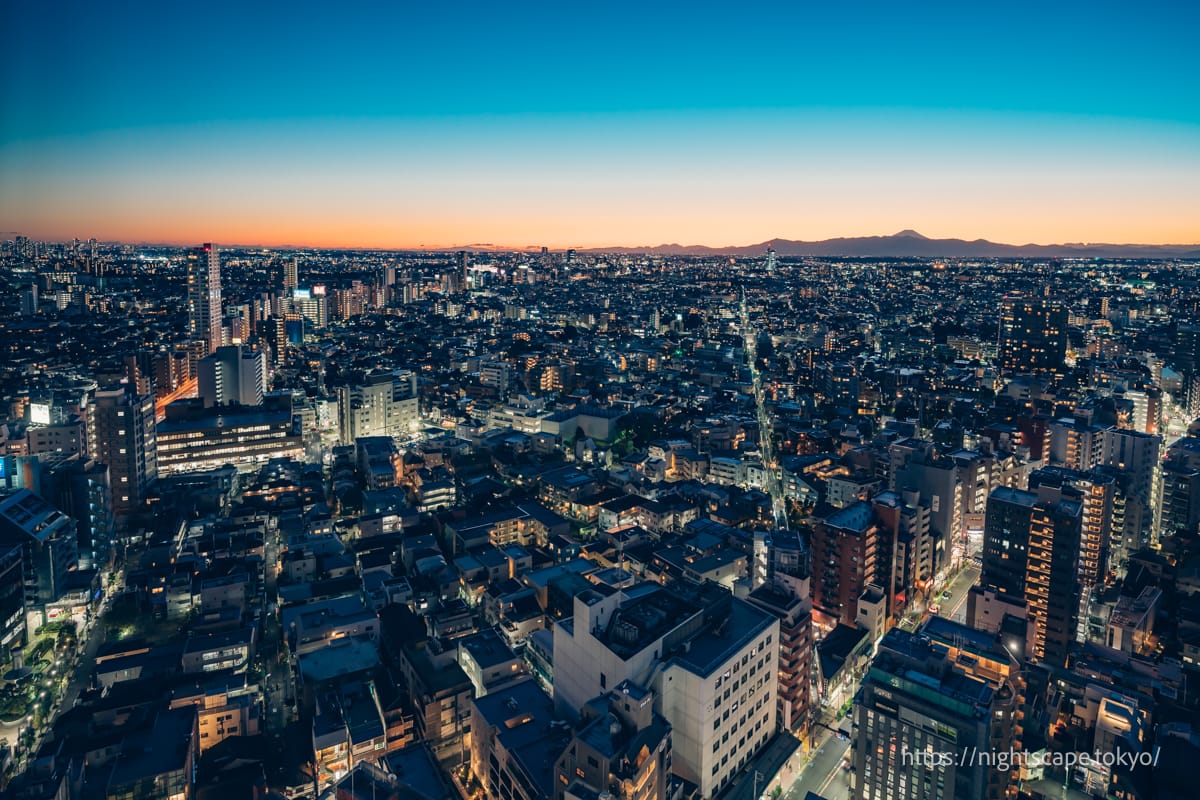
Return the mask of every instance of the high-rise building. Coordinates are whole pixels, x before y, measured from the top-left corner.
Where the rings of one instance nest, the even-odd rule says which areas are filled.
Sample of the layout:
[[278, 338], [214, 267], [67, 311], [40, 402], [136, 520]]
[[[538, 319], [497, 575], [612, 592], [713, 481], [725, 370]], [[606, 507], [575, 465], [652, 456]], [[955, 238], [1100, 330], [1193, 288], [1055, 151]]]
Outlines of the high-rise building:
[[26, 434], [28, 455], [46, 454], [65, 455], [80, 453], [86, 449], [86, 422], [79, 417], [73, 416], [65, 420], [46, 425], [35, 425], [28, 428]]
[[21, 546], [23, 552], [24, 600], [27, 610], [40, 609], [60, 598], [68, 589], [69, 573], [76, 569], [78, 561], [77, 531], [74, 521], [40, 497], [26, 488], [0, 497], [0, 549], [13, 545]]
[[1159, 533], [1159, 516], [1161, 508], [1162, 477], [1161, 473], [1162, 437], [1131, 430], [1110, 428], [1104, 431], [1102, 449], [1102, 463], [1106, 469], [1120, 476], [1125, 498], [1123, 541], [1122, 546], [1126, 553], [1157, 544]]
[[999, 360], [1001, 368], [1010, 372], [1032, 373], [1057, 371], [1063, 369], [1067, 346], [1068, 310], [1060, 302], [1043, 298], [1018, 299], [1010, 298], [1002, 302], [1000, 320]]
[[253, 318], [250, 304], [233, 304], [225, 307], [222, 323], [222, 341], [227, 345], [241, 345], [250, 341], [253, 329]]
[[981, 583], [985, 581], [989, 587], [1008, 595], [1023, 598], [1024, 594], [1030, 520], [1038, 499], [1036, 493], [1003, 487], [992, 491], [988, 501], [982, 561]]
[[220, 267], [218, 250], [211, 242], [189, 250], [186, 257], [190, 333], [193, 338], [205, 341], [209, 353], [222, 344], [222, 312]]
[[218, 348], [198, 363], [198, 392], [206, 406], [237, 404], [245, 406], [257, 406], [262, 404], [265, 391], [267, 370], [265, 352], [232, 345]]
[[373, 374], [356, 383], [339, 386], [337, 390], [338, 402], [339, 428], [342, 444], [351, 445], [360, 437], [385, 436], [408, 439], [416, 433], [419, 422], [419, 412], [416, 374], [410, 371], [403, 371]]
[[1059, 666], [1065, 666], [1070, 648], [1078, 636], [1081, 588], [1077, 581], [1078, 552], [1082, 525], [1082, 503], [1064, 497], [1053, 503], [1039, 502], [1031, 521], [1025, 594], [1030, 620], [1034, 625], [1032, 654], [1035, 659]]
[[[555, 761], [563, 756], [572, 739], [569, 725], [562, 725], [554, 719], [554, 703], [533, 679], [527, 679], [517, 683], [504, 692], [480, 696], [469, 700], [470, 766], [485, 798], [561, 798], [565, 786], [555, 785]], [[578, 775], [572, 773], [570, 777], [586, 778], [587, 772], [581, 768]], [[594, 758], [596, 770], [601, 762]]]
[[1195, 537], [1200, 535], [1200, 467], [1192, 466], [1181, 460], [1169, 460], [1163, 463], [1162, 476], [1161, 534], [1165, 536]]
[[78, 541], [78, 553], [80, 570], [108, 563], [111, 550], [114, 527], [112, 512], [112, 494], [107, 465], [75, 455], [57, 457], [44, 465], [41, 495], [76, 520]]
[[1177, 325], [1173, 350], [1173, 358], [1175, 369], [1181, 374], [1181, 392], [1180, 403], [1190, 416], [1200, 416], [1200, 324], [1181, 324]]
[[319, 329], [327, 327], [329, 318], [329, 304], [327, 296], [308, 289], [298, 289], [293, 292], [292, 299], [292, 305], [298, 315], [308, 322], [311, 327]]
[[780, 624], [775, 615], [735, 597], [717, 584], [677, 583], [668, 588], [646, 583], [619, 590], [588, 589], [574, 596], [573, 617], [558, 622], [554, 627], [553, 672], [554, 701], [557, 712], [574, 718], [589, 700], [628, 681], [654, 691], [653, 707], [672, 725], [672, 772], [698, 787], [698, 797], [711, 798], [727, 786], [776, 732]]
[[853, 625], [857, 616], [858, 599], [869, 584], [878, 583], [891, 584], [891, 575], [881, 575], [876, 553], [884, 531], [875, 518], [870, 503], [859, 501], [829, 515], [814, 526], [812, 538], [812, 599], [814, 607], [826, 624], [839, 623]]
[[189, 361], [186, 351], [180, 349], [170, 350], [163, 349], [153, 354], [151, 358], [151, 364], [153, 375], [153, 383], [156, 396], [161, 398], [172, 394], [189, 381], [191, 377]]
[[298, 262], [296, 258], [291, 258], [284, 261], [283, 268], [283, 287], [285, 291], [289, 293], [298, 288]]
[[285, 361], [288, 340], [287, 335], [287, 321], [285, 317], [273, 315], [266, 318], [263, 325], [263, 333], [260, 339], [260, 343], [264, 340], [268, 343], [271, 353], [272, 364], [277, 367]]
[[1096, 470], [1085, 472], [1056, 467], [1046, 467], [1034, 471], [1029, 477], [1029, 491], [1039, 492], [1043, 487], [1057, 489], [1082, 503], [1082, 525], [1078, 569], [1078, 580], [1081, 585], [1092, 586], [1102, 581], [1108, 570], [1108, 558], [1113, 532], [1114, 506], [1117, 492], [1116, 483], [1112, 475]]
[[746, 598], [750, 603], [776, 616], [780, 622], [778, 711], [780, 728], [805, 736], [812, 725], [812, 689], [813, 629], [812, 604], [807, 591], [808, 581], [803, 580], [803, 594], [790, 591], [789, 582], [779, 581], [763, 585], [753, 590]]
[[129, 517], [143, 506], [151, 487], [158, 478], [157, 440], [155, 431], [156, 411], [153, 396], [136, 394], [124, 388], [97, 391], [93, 402], [89, 405], [88, 434], [89, 451], [93, 458], [108, 466], [115, 524], [119, 530], [127, 523]]
[[1104, 440], [1106, 429], [1077, 419], [1069, 418], [1061, 418], [1049, 424], [1049, 459], [1051, 463], [1072, 470], [1085, 472], [1102, 463], [1104, 456]]
[[[871, 501], [873, 512], [882, 529], [880, 540], [885, 546], [881, 547], [877, 562], [891, 564], [891, 570], [880, 570], [876, 577], [876, 584], [883, 588], [887, 597], [887, 609], [890, 616], [898, 616], [916, 592], [928, 593], [932, 587], [934, 575], [934, 542], [930, 526], [931, 513], [928, 504], [921, 501], [919, 492], [911, 489], [901, 493], [887, 491], [877, 494]], [[880, 562], [880, 556], [889, 558], [888, 562]]]
[[459, 270], [459, 278], [463, 291], [474, 288], [470, 281], [470, 263], [469, 254], [465, 251], [459, 251], [457, 255]]
[[960, 554], [963, 534], [964, 485], [959, 465], [952, 459], [939, 453], [933, 442], [916, 439], [903, 439], [889, 446], [890, 465], [889, 488], [897, 492], [916, 491], [920, 504], [929, 507], [929, 525], [932, 542], [932, 565], [935, 575], [949, 567], [956, 552]]
[[935, 617], [938, 629], [930, 634], [893, 628], [880, 640], [879, 651], [863, 681], [854, 706], [853, 785], [850, 796], [856, 800], [926, 800], [934, 798], [961, 800], [1000, 800], [1008, 795], [1014, 774], [994, 759], [1008, 756], [1019, 746], [1021, 685], [1013, 656], [991, 635]]
[[1082, 512], [1076, 579], [1080, 590], [1076, 637], [1081, 642], [1087, 640], [1088, 606], [1094, 588], [1103, 583], [1110, 570], [1110, 556], [1113, 548], [1115, 524], [1123, 525], [1123, 514], [1118, 514], [1119, 486], [1113, 475], [1099, 469], [1083, 472], [1056, 467], [1046, 467], [1032, 472], [1029, 479], [1029, 489], [1044, 498], [1055, 492], [1081, 502]]
[[[1007, 600], [1024, 600], [1032, 630], [1030, 635], [1031, 653], [1035, 659], [1059, 666], [1065, 665], [1070, 646], [1077, 638], [1080, 607], [1080, 587], [1078, 583], [1078, 559], [1083, 517], [1083, 503], [1067, 497], [1056, 487], [1043, 486], [1039, 493], [1004, 487], [996, 488], [989, 497], [984, 542], [982, 571], [978, 588], [993, 591]], [[983, 610], [977, 607], [982, 592], [972, 591], [968, 598], [968, 621], [976, 620]]]
[[20, 289], [20, 314], [23, 316], [31, 316], [37, 314], [39, 300], [37, 284], [30, 284]]
[[25, 634], [27, 622], [26, 615], [23, 546], [16, 543], [0, 544], [0, 664], [6, 667], [12, 662], [12, 654], [24, 646], [27, 638]]
[[261, 406], [236, 406], [220, 409], [206, 409], [199, 399], [179, 400], [167, 406], [165, 420], [157, 425], [158, 471], [163, 475], [219, 468], [229, 463], [244, 471], [255, 470], [271, 458], [299, 458], [303, 456], [303, 440], [294, 420], [290, 395], [270, 396]]

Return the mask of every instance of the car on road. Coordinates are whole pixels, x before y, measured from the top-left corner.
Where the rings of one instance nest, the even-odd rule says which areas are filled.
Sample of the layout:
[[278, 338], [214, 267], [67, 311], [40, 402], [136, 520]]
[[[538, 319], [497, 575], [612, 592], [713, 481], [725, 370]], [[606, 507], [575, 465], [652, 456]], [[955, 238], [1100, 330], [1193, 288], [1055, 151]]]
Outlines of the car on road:
[[941, 594], [940, 600], [945, 601], [951, 599], [951, 593], [948, 589]]
[[932, 604], [928, 609], [930, 614], [935, 615], [939, 614], [940, 609], [938, 605]]

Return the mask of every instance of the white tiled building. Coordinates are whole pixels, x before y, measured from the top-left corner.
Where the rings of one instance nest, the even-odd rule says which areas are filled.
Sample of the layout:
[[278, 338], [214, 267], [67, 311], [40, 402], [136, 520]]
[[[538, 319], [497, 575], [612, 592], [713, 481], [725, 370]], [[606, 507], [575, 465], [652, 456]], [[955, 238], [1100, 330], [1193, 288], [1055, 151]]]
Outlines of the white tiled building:
[[779, 619], [711, 584], [664, 587], [653, 584], [642, 584], [623, 590], [592, 589], [575, 597], [573, 618], [561, 621], [554, 630], [554, 696], [558, 714], [571, 715], [586, 701], [626, 680], [654, 689], [657, 710], [672, 726], [674, 773], [698, 786], [702, 797], [711, 797], [737, 777], [740, 768], [769, 740], [776, 728]]

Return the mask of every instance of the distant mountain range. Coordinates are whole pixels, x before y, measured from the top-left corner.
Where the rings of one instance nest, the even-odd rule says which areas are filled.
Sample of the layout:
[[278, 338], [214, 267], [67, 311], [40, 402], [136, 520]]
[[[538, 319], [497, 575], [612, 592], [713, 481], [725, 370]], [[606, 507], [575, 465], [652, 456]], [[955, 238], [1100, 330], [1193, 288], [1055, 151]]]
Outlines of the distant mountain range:
[[1073, 243], [1048, 245], [1030, 244], [1017, 245], [997, 243], [981, 239], [971, 241], [960, 239], [930, 239], [913, 230], [905, 230], [893, 235], [828, 239], [819, 241], [804, 241], [777, 239], [745, 246], [715, 247], [696, 245], [663, 244], [658, 246], [597, 248], [580, 251], [591, 253], [643, 253], [667, 255], [720, 255], [749, 256], [764, 255], [770, 246], [780, 256], [959, 258], [981, 257], [998, 258], [1200, 258], [1200, 244], [1184, 245], [1153, 245]]

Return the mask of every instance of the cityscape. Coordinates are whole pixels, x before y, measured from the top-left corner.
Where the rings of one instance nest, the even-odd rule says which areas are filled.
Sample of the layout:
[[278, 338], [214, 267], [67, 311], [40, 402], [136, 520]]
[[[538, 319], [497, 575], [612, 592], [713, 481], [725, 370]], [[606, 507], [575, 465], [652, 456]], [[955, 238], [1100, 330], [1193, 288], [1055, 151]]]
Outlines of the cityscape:
[[[1185, 796], [1200, 642], [1200, 530], [1200, 260], [1010, 260], [672, 256], [565, 252], [288, 252], [33, 242], [20, 237], [5, 245], [3, 535], [6, 779], [14, 797], [45, 797], [82, 782], [82, 797], [198, 796], [252, 785], [292, 797], [404, 787], [405, 797], [781, 797], [868, 797], [907, 774], [910, 796]], [[869, 743], [883, 727], [911, 751], [1002, 750], [1154, 754], [1154, 765], [995, 770], [981, 765], [906, 770]], [[168, 734], [183, 744], [167, 753], [143, 748]]]
[[303, 1], [286, 14], [266, 7], [5, 8], [13, 42], [0, 61], [0, 493], [0, 798], [37, 800], [1191, 800], [1200, 756], [1200, 107], [1189, 40], [1200, 12], [1168, 3], [1138, 14], [1017, 3], [1009, 10], [859, 8], [541, 7], [384, 8], [342, 13]]

